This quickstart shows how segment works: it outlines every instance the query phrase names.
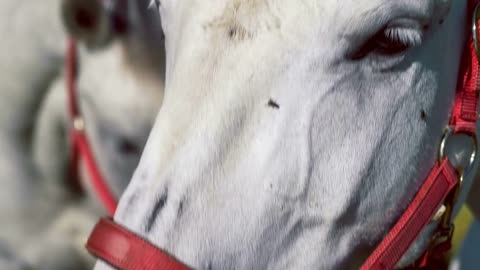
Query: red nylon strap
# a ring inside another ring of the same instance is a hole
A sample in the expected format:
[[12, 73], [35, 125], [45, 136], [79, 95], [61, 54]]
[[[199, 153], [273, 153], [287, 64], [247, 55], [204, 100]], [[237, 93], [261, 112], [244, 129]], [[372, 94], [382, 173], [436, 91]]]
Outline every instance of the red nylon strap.
[[[69, 116], [72, 121], [79, 113], [78, 107], [77, 105], [75, 92], [76, 92], [76, 78], [78, 70], [77, 55], [77, 51], [76, 44], [73, 40], [69, 40], [67, 45], [66, 68], [65, 66], [66, 71], [67, 103], [67, 107]], [[80, 154], [73, 139], [70, 143], [71, 155], [70, 153], [71, 158], [67, 177], [68, 177], [71, 187], [76, 191], [82, 191], [81, 183], [78, 172], [79, 171], [78, 164], [79, 164]]]
[[170, 255], [154, 246], [145, 240], [110, 220], [103, 217], [95, 227], [86, 245], [87, 249], [95, 256], [101, 258], [111, 265], [119, 269], [128, 270], [189, 270], [187, 266], [180, 262]]
[[444, 201], [448, 195], [458, 183], [458, 177], [454, 169], [448, 160], [436, 165], [410, 205], [399, 220], [364, 264], [360, 270], [367, 270], [374, 269], [383, 270], [392, 269], [405, 253], [423, 229], [432, 219], [439, 207]]
[[91, 184], [95, 192], [102, 203], [107, 212], [112, 216], [114, 215], [117, 206], [117, 202], [114, 195], [110, 190], [99, 169], [96, 164], [94, 156], [84, 132], [74, 130], [72, 134], [75, 145], [79, 152], [81, 157], [85, 164], [88, 173], [91, 180]]
[[78, 180], [79, 172], [79, 164], [80, 160], [84, 161], [90, 178], [92, 187], [108, 213], [113, 216], [116, 208], [117, 202], [114, 195], [110, 190], [95, 160], [93, 152], [89, 144], [84, 131], [75, 128], [75, 121], [82, 118], [78, 105], [76, 82], [77, 70], [77, 52], [76, 45], [74, 40], [69, 40], [66, 65], [67, 83], [67, 91], [69, 115], [73, 126], [70, 132], [71, 140], [71, 164], [72, 174], [75, 180], [72, 180], [74, 186], [80, 186], [80, 181]]
[[[466, 48], [462, 61], [460, 76], [458, 84], [458, 90], [456, 96], [455, 103], [451, 120], [450, 125], [454, 127], [454, 133], [463, 133], [471, 135], [475, 135], [476, 131], [476, 122], [478, 118], [478, 107], [480, 78], [479, 69], [479, 61], [475, 49], [473, 35], [469, 35], [469, 39], [468, 48]], [[469, 10], [472, 15], [475, 7], [480, 1], [477, 0], [473, 1], [469, 1]]]
[[[458, 175], [447, 159], [441, 165], [437, 164], [407, 210], [364, 264], [361, 269], [393, 269], [398, 262], [431, 219], [437, 210], [458, 183]], [[480, 85], [479, 63], [475, 49], [473, 35], [469, 35], [468, 45], [463, 56], [455, 102], [450, 123], [456, 134], [461, 133], [476, 137], [476, 123], [478, 116], [479, 85]], [[446, 232], [439, 226], [435, 232], [440, 234], [446, 238], [444, 242], [434, 245], [421, 259], [422, 263], [409, 269], [428, 269], [430, 263], [440, 261], [435, 259], [450, 249], [451, 237], [451, 232]], [[476, 6], [480, 1], [476, 0], [470, 0], [468, 10], [472, 15]]]

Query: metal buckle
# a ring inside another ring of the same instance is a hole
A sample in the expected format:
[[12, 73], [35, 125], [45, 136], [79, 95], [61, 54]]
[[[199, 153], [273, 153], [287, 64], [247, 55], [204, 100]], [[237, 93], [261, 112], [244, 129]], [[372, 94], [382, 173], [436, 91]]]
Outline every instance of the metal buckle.
[[83, 132], [85, 129], [85, 122], [83, 118], [84, 117], [78, 116], [74, 118], [72, 122], [73, 129], [78, 132]]
[[[476, 136], [474, 136], [467, 134], [463, 134], [467, 136], [468, 136], [472, 139], [473, 145], [473, 149], [470, 156], [469, 163], [466, 168], [456, 168], [456, 169], [459, 174], [460, 178], [460, 182], [462, 182], [464, 178], [470, 174], [474, 166], [475, 161], [476, 161], [478, 149], [478, 142]], [[438, 159], [440, 162], [446, 159], [446, 150], [448, 142], [451, 137], [455, 135], [453, 127], [449, 126], [445, 131], [440, 144]]]
[[[455, 168], [459, 176], [459, 183], [453, 192], [453, 199], [449, 202], [444, 203], [437, 212], [432, 220], [435, 221], [440, 221], [440, 226], [445, 229], [452, 225], [451, 220], [453, 210], [464, 179], [470, 174], [474, 166], [477, 157], [478, 147], [477, 137], [470, 134], [461, 133], [471, 138], [473, 143], [473, 148], [470, 156], [469, 163], [466, 168], [458, 167], [460, 168]], [[439, 162], [443, 161], [447, 158], [446, 151], [447, 145], [450, 138], [455, 135], [453, 127], [449, 126], [445, 131], [441, 141], [439, 151], [438, 158]]]
[[480, 48], [478, 31], [479, 26], [478, 23], [480, 19], [480, 3], [475, 7], [472, 22], [472, 28], [473, 40], [476, 53], [478, 58], [480, 59]]

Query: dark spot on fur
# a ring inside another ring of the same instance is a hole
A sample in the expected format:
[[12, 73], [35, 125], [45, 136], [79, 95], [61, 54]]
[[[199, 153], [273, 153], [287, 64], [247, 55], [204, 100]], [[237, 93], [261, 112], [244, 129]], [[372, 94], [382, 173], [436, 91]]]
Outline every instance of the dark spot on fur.
[[275, 109], [279, 109], [280, 107], [278, 103], [275, 103], [277, 102], [271, 99], [268, 101], [268, 106], [273, 108]]
[[145, 180], [149, 179], [150, 175], [150, 170], [144, 167], [139, 170], [141, 170], [139, 174], [139, 180], [142, 181], [147, 181]]
[[127, 201], [128, 201], [127, 206], [131, 206], [136, 203], [138, 202], [138, 196], [137, 192], [135, 192], [131, 194]]
[[124, 207], [122, 214], [119, 214], [119, 218], [122, 219], [123, 219], [129, 214], [136, 209], [138, 202], [139, 202], [138, 197], [138, 190], [133, 191], [135, 192], [130, 193], [129, 197], [126, 198], [127, 202]]
[[183, 200], [179, 202], [181, 203], [179, 203], [177, 212], [178, 216], [181, 216], [183, 214], [184, 208], [184, 201]]
[[238, 24], [233, 24], [229, 26], [228, 25], [227, 31], [228, 37], [233, 41], [242, 41], [250, 37], [249, 33], [247, 33], [247, 30], [242, 26]]
[[444, 23], [444, 19], [441, 19], [439, 22], [440, 26], [441, 25]]
[[425, 111], [423, 109], [420, 114], [421, 120], [424, 121], [425, 121], [427, 116], [426, 115]]
[[237, 30], [236, 29], [235, 27], [231, 27], [228, 32], [229, 37], [233, 39], [236, 35]]
[[168, 197], [168, 191], [167, 189], [161, 197], [160, 195], [160, 197], [156, 203], [150, 216], [148, 219], [146, 228], [146, 232], [150, 232], [154, 224], [156, 219], [160, 212], [164, 207], [167, 201]]

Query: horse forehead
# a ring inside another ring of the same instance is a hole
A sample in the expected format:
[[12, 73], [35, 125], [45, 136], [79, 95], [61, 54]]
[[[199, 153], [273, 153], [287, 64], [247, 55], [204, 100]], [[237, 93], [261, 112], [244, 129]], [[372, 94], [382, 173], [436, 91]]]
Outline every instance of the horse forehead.
[[[285, 0], [221, 0], [212, 2], [208, 4], [198, 0], [191, 0], [189, 1], [200, 2], [202, 4], [192, 5], [198, 7], [205, 7], [208, 9], [215, 7], [223, 9], [223, 16], [235, 16], [248, 14], [253, 15], [261, 14], [264, 11], [268, 10], [272, 11], [278, 8], [293, 11], [297, 10], [303, 6], [314, 7], [327, 12], [330, 11], [335, 11], [340, 8], [346, 12], [353, 11], [363, 7], [374, 7], [390, 2], [387, 0], [326, 0], [322, 1], [310, 0], [295, 1]], [[406, 0], [407, 3], [412, 0]]]
[[[326, 0], [322, 1], [308, 0], [297, 1], [283, 0], [217, 0], [208, 2], [196, 0], [185, 1], [181, 3], [169, 0], [163, 0], [161, 9], [167, 35], [167, 39], [171, 40], [167, 51], [176, 52], [171, 57], [192, 49], [200, 53], [207, 51], [224, 51], [227, 47], [229, 52], [223, 56], [230, 56], [238, 58], [235, 46], [229, 46], [242, 43], [251, 49], [248, 54], [262, 54], [262, 50], [256, 50], [256, 48], [271, 48], [280, 51], [294, 47], [309, 40], [316, 39], [318, 49], [327, 49], [340, 48], [336, 44], [343, 38], [353, 33], [360, 35], [380, 23], [386, 23], [397, 17], [420, 17], [430, 21], [446, 13], [437, 10], [449, 10], [441, 7], [448, 7], [452, 0], [400, 0], [396, 1], [386, 0]], [[180, 44], [175, 41], [190, 39], [195, 41]], [[193, 47], [186, 45], [192, 43], [199, 44]], [[356, 41], [348, 41], [345, 45]]]
[[[207, 13], [219, 20], [224, 22], [233, 21], [247, 17], [252, 20], [261, 20], [273, 14], [280, 16], [287, 16], [290, 14], [300, 13], [306, 16], [310, 14], [315, 16], [317, 20], [327, 21], [333, 18], [337, 19], [346, 18], [359, 15], [370, 10], [374, 10], [389, 9], [393, 6], [408, 6], [412, 8], [422, 9], [426, 12], [435, 10], [438, 7], [449, 6], [450, 0], [401, 0], [397, 1], [385, 0], [323, 0], [325, 1], [311, 0], [294, 1], [286, 0], [220, 0], [207, 3], [197, 0], [190, 0], [190, 3], [180, 6], [174, 6], [181, 10], [190, 8], [194, 9], [193, 13]], [[182, 14], [192, 14], [187, 12]]]
[[[170, 84], [170, 88], [183, 89], [187, 97], [191, 97], [190, 87], [193, 81], [202, 81], [209, 87], [195, 87], [196, 91], [215, 91], [214, 83], [222, 84], [222, 89], [228, 88], [234, 92], [237, 88], [223, 85], [222, 76], [229, 76], [229, 81], [235, 80], [238, 86], [248, 84], [251, 89], [263, 83], [275, 84], [279, 81], [295, 83], [310, 79], [302, 63], [314, 63], [316, 55], [321, 59], [320, 68], [329, 69], [329, 60], [339, 55], [338, 48], [346, 45], [335, 43], [341, 39], [339, 34], [347, 24], [357, 31], [362, 30], [363, 14], [373, 18], [377, 15], [388, 15], [390, 10], [415, 10], [427, 16], [431, 15], [437, 5], [450, 3], [451, 0], [340, 0], [326, 0], [322, 1], [312, 0], [293, 1], [289, 0], [218, 0], [207, 3], [196, 0], [184, 1], [191, 4], [175, 4], [170, 0], [163, 0], [162, 4], [166, 13], [175, 10], [175, 14], [188, 14], [189, 24], [183, 18], [178, 25], [198, 26], [200, 23], [203, 27], [201, 31], [196, 32], [189, 29], [168, 29], [169, 25], [167, 21], [167, 32], [183, 31], [187, 39], [177, 38], [172, 39], [187, 41], [191, 39], [201, 46], [191, 46], [170, 42], [171, 51], [176, 52], [174, 59], [182, 59], [188, 65], [175, 64], [176, 68], [201, 65], [205, 68], [202, 74], [215, 72], [217, 76], [193, 76], [188, 80], [172, 80], [176, 84]], [[300, 50], [293, 52], [291, 44], [297, 44], [303, 41], [312, 42], [301, 46], [316, 51], [311, 54]], [[213, 28], [212, 33], [221, 35], [220, 38], [205, 38], [199, 35], [209, 36], [205, 26]], [[330, 78], [348, 72], [340, 70], [336, 72], [325, 72]], [[298, 57], [294, 60], [286, 60], [276, 56], [287, 53], [293, 58]], [[262, 91], [255, 91], [257, 97], [266, 93], [271, 88], [261, 87]], [[255, 57], [265, 59], [260, 64], [253, 66], [251, 64]], [[289, 72], [299, 76], [286, 78], [279, 76]], [[303, 37], [316, 32], [320, 37], [312, 39]], [[250, 36], [262, 38], [252, 42], [245, 42]], [[234, 42], [224, 37], [233, 34], [237, 36]], [[266, 74], [262, 77], [250, 76], [253, 72]], [[177, 57], [179, 51], [187, 55], [196, 57]], [[171, 91], [170, 95], [179, 95], [180, 91]], [[191, 12], [177, 12], [188, 7]], [[263, 35], [267, 32], [274, 32], [274, 35]], [[285, 69], [288, 64], [290, 69], [285, 73]], [[318, 25], [323, 31], [316, 31]], [[302, 62], [294, 65], [290, 62]], [[174, 79], [182, 78], [179, 74]], [[271, 53], [273, 48], [277, 53]], [[222, 92], [225, 97], [227, 91]], [[203, 100], [207, 99], [205, 94]]]

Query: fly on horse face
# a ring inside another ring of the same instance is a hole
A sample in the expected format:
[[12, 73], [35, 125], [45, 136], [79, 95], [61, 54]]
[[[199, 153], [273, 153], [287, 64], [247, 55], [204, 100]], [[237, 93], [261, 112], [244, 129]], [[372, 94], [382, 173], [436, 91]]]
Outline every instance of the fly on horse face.
[[[478, 66], [470, 29], [476, 1], [430, 0], [311, 0], [299, 1], [277, 0], [161, 0], [157, 2], [166, 41], [167, 63], [165, 98], [139, 166], [121, 200], [113, 221], [103, 220], [96, 226], [89, 243], [90, 251], [102, 259], [95, 269], [112, 269], [111, 265], [124, 269], [332, 269], [388, 269], [411, 266], [427, 249], [436, 251], [450, 236], [450, 221], [454, 207], [461, 204], [472, 182], [476, 148], [475, 131], [478, 90], [476, 83]], [[463, 136], [464, 144], [454, 148], [453, 140]]]

